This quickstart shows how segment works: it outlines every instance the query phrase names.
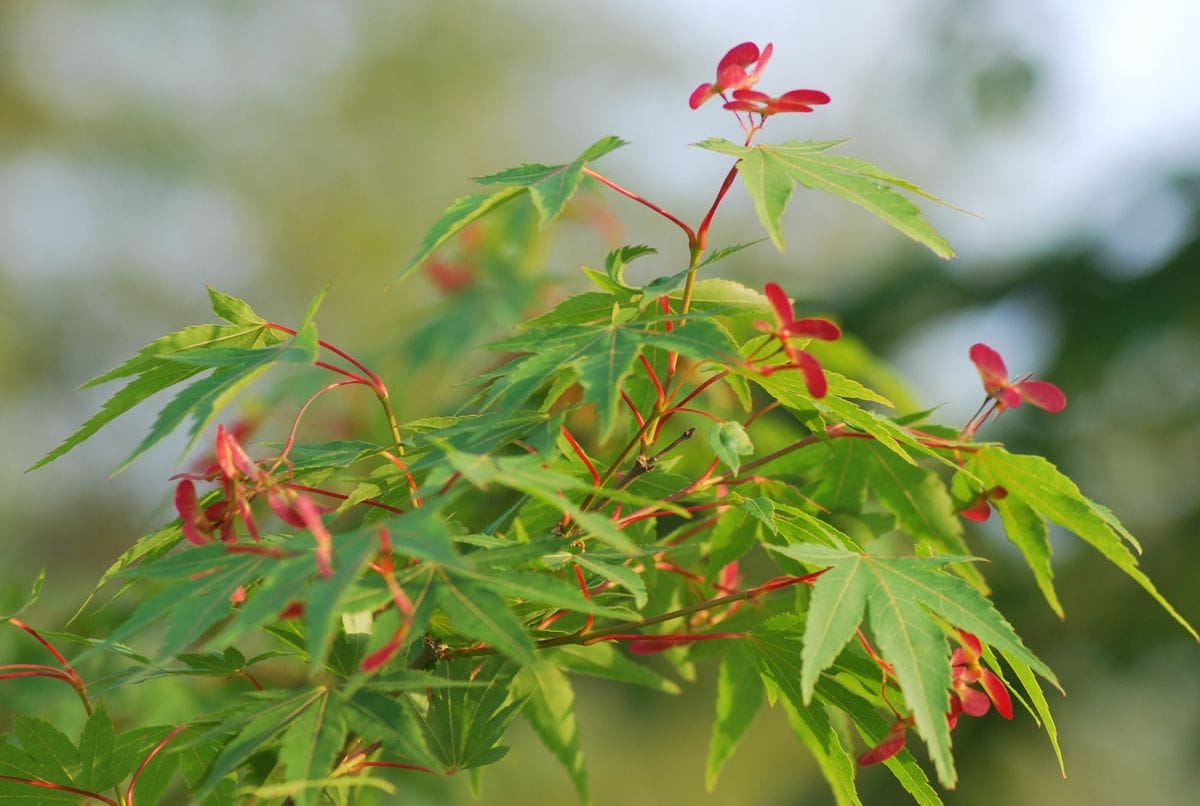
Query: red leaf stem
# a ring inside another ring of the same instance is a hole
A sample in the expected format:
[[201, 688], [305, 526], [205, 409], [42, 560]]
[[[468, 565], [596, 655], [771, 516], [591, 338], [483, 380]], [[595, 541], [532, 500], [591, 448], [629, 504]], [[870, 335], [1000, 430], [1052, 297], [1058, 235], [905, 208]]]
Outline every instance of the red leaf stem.
[[271, 557], [275, 559], [284, 559], [295, 555], [293, 553], [285, 551], [276, 547], [267, 547], [250, 544], [232, 544], [225, 547], [224, 553], [233, 554], [252, 554]]
[[658, 403], [661, 407], [666, 401], [666, 392], [657, 374], [647, 358], [643, 355], [639, 355], [640, 360], [656, 390]]
[[671, 414], [682, 412], [700, 415], [706, 417], [714, 422], [719, 423], [723, 421], [718, 417], [707, 411], [690, 407], [680, 406], [675, 406], [670, 411]]
[[63, 668], [61, 670], [48, 666], [41, 667], [35, 664], [14, 664], [3, 668], [12, 668], [18, 670], [5, 677], [22, 677], [35, 676], [54, 677], [70, 684], [76, 692], [89, 718], [93, 712], [85, 681], [58, 650], [38, 632], [20, 619], [14, 617], [7, 619], [9, 623], [28, 633], [46, 648], [59, 662]]
[[[320, 339], [317, 345], [334, 353], [348, 362], [364, 373], [366, 379], [358, 378], [371, 386], [381, 390], [386, 388], [380, 378], [364, 364], [339, 348]], [[293, 336], [297, 335], [297, 331], [284, 325], [273, 322], [266, 322], [264, 326], [287, 333]], [[323, 368], [330, 369], [357, 378], [359, 377], [331, 365], [324, 365]]]
[[461, 477], [461, 472], [455, 471], [438, 491], [439, 496], [445, 495], [453, 484]]
[[739, 632], [715, 632], [713, 633], [687, 634], [665, 634], [659, 635], [635, 633], [617, 633], [606, 635], [596, 640], [587, 643], [593, 643], [605, 641], [631, 641], [630, 649], [637, 654], [648, 654], [664, 650], [674, 645], [691, 643], [705, 640], [728, 639], [740, 639], [745, 637], [745, 633]]
[[885, 674], [894, 675], [894, 669], [891, 664], [886, 661], [876, 652], [863, 632], [860, 628], [856, 628], [856, 635], [860, 643], [871, 658], [881, 669]]
[[[697, 231], [694, 242], [701, 253], [707, 248], [707, 242], [708, 232], [716, 212], [720, 204], [732, 185], [737, 174], [740, 160], [729, 169], [715, 198], [703, 219]], [[750, 130], [745, 144], [748, 145], [753, 136], [754, 130]]]
[[273, 475], [286, 460], [286, 458], [294, 446], [296, 437], [301, 420], [311, 405], [321, 396], [335, 389], [345, 386], [362, 384], [366, 379], [357, 378], [350, 380], [334, 382], [318, 390], [307, 398], [294, 416], [290, 430], [280, 455], [268, 472]]
[[[651, 510], [651, 508], [644, 508], [617, 522], [618, 528], [624, 528], [633, 523], [654, 517], [661, 517], [678, 513], [670, 510]], [[724, 500], [693, 505], [683, 508], [690, 512], [697, 512], [715, 508], [729, 506]]]
[[826, 568], [809, 574], [800, 576], [783, 576], [772, 579], [753, 588], [748, 591], [748, 598], [754, 598], [765, 593], [801, 583], [811, 585], [815, 584], [815, 580], [830, 569]]
[[600, 182], [615, 191], [643, 205], [670, 221], [683, 230], [688, 239], [689, 247], [693, 247], [696, 243], [696, 234], [687, 224], [658, 205], [653, 203], [636, 193], [627, 189], [589, 168], [585, 166], [582, 172]]
[[767, 413], [781, 405], [781, 404], [778, 400], [774, 400], [754, 412], [743, 424], [743, 428], [748, 428], [758, 419]]
[[591, 475], [593, 483], [596, 487], [602, 486], [601, 476], [583, 450], [578, 442], [565, 425], [561, 425], [561, 432], [571, 446], [578, 457], [587, 468]]
[[[683, 488], [662, 499], [663, 502], [672, 502], [690, 493], [704, 483], [717, 467], [719, 460], [714, 458], [704, 473], [698, 478]], [[623, 522], [627, 524], [649, 517], [646, 513], [654, 513], [659, 512], [658, 505], [654, 504], [643, 508], [626, 517]]]
[[40, 670], [51, 673], [57, 676], [69, 676], [68, 672], [60, 668], [41, 664], [35, 664], [16, 663], [10, 664], [0, 665], [0, 670], [20, 670], [24, 671], [33, 670]]
[[716, 516], [699, 523], [679, 535], [671, 540], [665, 545], [673, 547], [698, 534], [700, 534], [715, 524], [720, 516]]
[[678, 406], [684, 406], [707, 388], [707, 387], [729, 375], [729, 370], [722, 370], [706, 379], [701, 383], [679, 402]]
[[368, 386], [368, 387], [375, 388], [374, 384], [369, 379], [324, 361], [315, 361], [313, 365], [333, 372], [347, 378], [352, 382]]
[[77, 673], [63, 655], [46, 639], [34, 629], [16, 617], [8, 619], [8, 623], [28, 633], [46, 648], [60, 663], [69, 673], [77, 677]]
[[0, 680], [29, 677], [44, 677], [58, 679], [62, 680], [70, 685], [74, 686], [74, 680], [66, 673], [53, 667], [42, 667], [43, 670], [39, 671], [32, 670], [9, 672], [0, 675]]
[[134, 806], [134, 791], [139, 778], [152, 759], [173, 739], [180, 733], [188, 727], [185, 725], [179, 725], [174, 728], [147, 754], [134, 774], [127, 789], [125, 799], [125, 806]]
[[[591, 595], [584, 576], [582, 569], [577, 563], [574, 568], [578, 584], [585, 599], [591, 601]], [[586, 621], [581, 633], [586, 633], [590, 631], [594, 623], [594, 616], [590, 612], [586, 617]]]
[[657, 570], [662, 570], [679, 575], [696, 582], [704, 583], [704, 576], [700, 574], [689, 571], [671, 562], [664, 560], [656, 560], [654, 566]]
[[414, 478], [404, 462], [404, 461], [389, 451], [383, 451], [382, 455], [404, 473], [408, 482], [412, 500], [414, 507], [419, 508], [424, 504], [421, 499], [417, 494], [418, 486]]
[[72, 793], [104, 802], [113, 806], [121, 806], [117, 801], [100, 794], [86, 790], [41, 780], [0, 774], [0, 780], [6, 780], [33, 786]]
[[634, 415], [640, 429], [645, 426], [645, 421], [642, 415], [634, 403], [629, 396], [624, 390], [620, 390], [620, 395], [622, 399]]
[[[678, 357], [678, 353], [674, 351], [668, 351], [668, 378], [674, 377], [677, 367]], [[671, 314], [670, 300], [669, 295], [661, 295], [658, 300], [664, 314]], [[665, 323], [665, 328], [667, 333], [671, 333], [674, 329], [674, 322], [668, 319]]]

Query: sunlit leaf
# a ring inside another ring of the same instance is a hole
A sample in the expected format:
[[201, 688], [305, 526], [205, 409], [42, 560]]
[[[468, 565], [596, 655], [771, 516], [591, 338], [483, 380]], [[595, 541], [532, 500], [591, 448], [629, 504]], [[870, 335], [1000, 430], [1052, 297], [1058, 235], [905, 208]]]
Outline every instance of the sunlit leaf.
[[1034, 511], [1039, 517], [1064, 527], [1092, 546], [1141, 586], [1182, 626], [1196, 639], [1200, 639], [1195, 629], [1162, 595], [1154, 584], [1139, 568], [1137, 560], [1110, 522], [1111, 513], [1105, 514], [1083, 495], [1075, 484], [1046, 459], [1036, 456], [1011, 454], [999, 447], [991, 446], [979, 450], [967, 467], [979, 476], [985, 486], [1000, 485], [1007, 491], [1008, 497], [998, 503], [1006, 507], [1000, 511], [1007, 530], [1011, 528], [1010, 537], [1018, 546], [1026, 545], [1035, 559], [1030, 563], [1052, 608], [1056, 602], [1049, 579], [1048, 546], [1043, 550], [1036, 531], [1031, 531], [1029, 513], [1021, 504]]
[[815, 583], [805, 630], [801, 684], [805, 704], [811, 700], [818, 677], [838, 656], [866, 614], [878, 649], [894, 668], [919, 732], [928, 745], [942, 784], [952, 787], [956, 779], [945, 715], [949, 707], [950, 651], [943, 627], [930, 616], [936, 615], [952, 626], [976, 634], [981, 640], [1022, 660], [1048, 680], [1056, 682], [1051, 671], [1026, 648], [1007, 621], [995, 610], [990, 601], [959, 579], [941, 569], [953, 557], [887, 559], [814, 545], [771, 546], [772, 551], [812, 564], [830, 568]]
[[918, 206], [896, 190], [902, 190], [941, 204], [946, 203], [915, 185], [892, 175], [869, 163], [854, 158], [823, 153], [845, 141], [790, 141], [777, 145], [739, 146], [726, 140], [710, 139], [697, 144], [703, 148], [739, 157], [738, 172], [753, 202], [759, 218], [776, 246], [781, 250], [785, 246], [779, 222], [796, 184], [836, 195], [865, 209], [943, 258], [954, 257], [954, 251], [923, 217]]

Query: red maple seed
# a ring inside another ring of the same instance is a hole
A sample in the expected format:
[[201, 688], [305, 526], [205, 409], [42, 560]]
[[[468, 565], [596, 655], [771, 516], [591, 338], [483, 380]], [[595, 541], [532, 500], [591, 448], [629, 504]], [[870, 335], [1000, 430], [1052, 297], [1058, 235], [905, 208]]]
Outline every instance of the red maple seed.
[[199, 512], [197, 504], [197, 495], [194, 483], [189, 479], [185, 479], [177, 486], [174, 499], [174, 505], [181, 519], [181, 526], [184, 537], [194, 545], [202, 545], [212, 542], [212, 526], [205, 515]]
[[1067, 403], [1066, 396], [1058, 386], [1048, 381], [1026, 379], [1013, 383], [1009, 381], [1008, 370], [1000, 354], [986, 344], [978, 343], [970, 348], [969, 355], [978, 370], [987, 394], [998, 402], [999, 407], [1016, 408], [1024, 401], [1052, 413], [1062, 412]]
[[380, 648], [364, 659], [361, 665], [362, 672], [370, 672], [385, 665], [400, 649], [403, 641], [404, 634], [397, 633], [395, 636]]
[[814, 338], [833, 341], [840, 337], [841, 332], [837, 325], [827, 320], [818, 318], [795, 319], [793, 307], [786, 294], [779, 285], [769, 281], [764, 287], [764, 291], [773, 309], [775, 316], [775, 325], [760, 320], [755, 322], [755, 328], [778, 338], [789, 360], [787, 364], [766, 366], [759, 369], [762, 374], [769, 375], [782, 369], [795, 368], [803, 373], [808, 391], [815, 398], [823, 397], [827, 391], [827, 381], [818, 360], [808, 352], [791, 345], [790, 340], [794, 338]]
[[818, 90], [804, 89], [793, 90], [776, 97], [754, 90], [740, 89], [732, 93], [734, 100], [726, 102], [723, 107], [727, 110], [753, 113], [766, 117], [774, 114], [790, 112], [812, 112], [815, 105], [823, 105], [830, 102], [830, 97], [825, 93]]
[[[987, 713], [991, 705], [995, 705], [996, 710], [1004, 719], [1013, 719], [1013, 711], [1011, 698], [1003, 681], [993, 672], [981, 665], [982, 645], [978, 637], [966, 631], [958, 630], [962, 645], [954, 650], [951, 661], [953, 687], [962, 712], [977, 717]], [[981, 683], [985, 691], [970, 687], [975, 682]]]
[[435, 258], [426, 263], [425, 268], [426, 273], [433, 285], [440, 291], [448, 295], [453, 295], [471, 286], [475, 281], [475, 270], [468, 264]]
[[1001, 486], [996, 486], [980, 492], [970, 504], [957, 513], [963, 517], [976, 522], [984, 522], [988, 520], [992, 512], [991, 502], [1005, 499], [1008, 494], [1006, 489]]
[[[689, 99], [689, 108], [696, 109], [712, 97], [720, 95], [730, 91], [747, 90], [757, 82], [773, 51], [773, 45], [769, 43], [760, 51], [757, 45], [752, 42], [744, 42], [730, 49], [722, 58], [717, 67], [715, 82], [701, 84], [692, 93]], [[755, 69], [748, 72], [747, 68], [753, 64]]]
[[[338, 496], [327, 491], [289, 483], [273, 477], [272, 472], [251, 459], [232, 432], [218, 425], [216, 436], [215, 465], [204, 475], [185, 473], [175, 477], [182, 479], [176, 489], [174, 503], [181, 520], [181, 528], [185, 538], [195, 546], [213, 542], [215, 531], [219, 528], [222, 541], [234, 543], [237, 539], [234, 527], [236, 518], [241, 519], [252, 538], [257, 542], [259, 534], [251, 506], [254, 497], [264, 495], [271, 510], [284, 522], [291, 526], [308, 530], [317, 543], [316, 557], [318, 569], [322, 576], [332, 575], [332, 537], [322, 521], [322, 514], [328, 510], [317, 505], [305, 492], [315, 492]], [[218, 481], [226, 499], [216, 502], [200, 513], [194, 479]]]
[[859, 756], [857, 763], [861, 766], [868, 766], [885, 761], [896, 755], [904, 748], [909, 720], [898, 720], [885, 736], [876, 746]]

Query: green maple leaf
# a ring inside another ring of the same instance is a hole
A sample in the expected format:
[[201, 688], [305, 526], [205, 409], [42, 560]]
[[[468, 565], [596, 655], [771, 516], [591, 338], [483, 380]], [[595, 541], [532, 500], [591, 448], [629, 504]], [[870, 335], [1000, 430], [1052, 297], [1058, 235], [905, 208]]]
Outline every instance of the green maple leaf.
[[555, 165], [547, 165], [532, 163], [474, 179], [479, 184], [527, 188], [543, 226], [547, 225], [560, 213], [581, 182], [584, 168], [587, 164], [626, 144], [622, 139], [610, 135], [602, 138], [591, 145], [578, 157], [570, 163]]
[[587, 164], [626, 144], [615, 136], [606, 136], [590, 146], [572, 162], [558, 165], [547, 165], [531, 163], [473, 179], [477, 183], [488, 186], [500, 186], [499, 190], [457, 198], [424, 236], [416, 252], [409, 260], [396, 278], [401, 279], [419, 265], [440, 246], [473, 222], [494, 209], [527, 192], [538, 213], [541, 225], [545, 226], [555, 219], [579, 187]]
[[136, 375], [134, 379], [104, 403], [100, 410], [61, 443], [28, 469], [34, 470], [62, 456], [89, 438], [114, 419], [155, 394], [202, 372], [204, 367], [165, 360], [166, 356], [177, 351], [195, 349], [210, 345], [223, 345], [250, 347], [277, 340], [261, 326], [211, 325], [189, 327], [158, 339], [120, 367], [84, 384], [87, 387], [118, 378]]
[[813, 398], [798, 373], [777, 372], [769, 376], [747, 370], [737, 370], [751, 381], [761, 387], [786, 408], [797, 413], [804, 422], [814, 418], [818, 422], [842, 423], [871, 435], [878, 444], [891, 451], [904, 461], [915, 465], [912, 454], [929, 456], [954, 465], [935, 451], [921, 444], [914, 436], [891, 420], [857, 405], [851, 398], [864, 399], [873, 402], [888, 401], [870, 390], [836, 373], [825, 371], [830, 386], [828, 393], [822, 398]]
[[744, 427], [738, 421], [725, 421], [716, 424], [709, 430], [709, 445], [720, 460], [736, 475], [740, 468], [741, 457], [754, 454], [754, 446]]
[[[526, 703], [525, 697], [511, 698], [511, 686], [513, 670], [499, 662], [486, 663], [487, 672], [476, 679], [487, 680], [482, 685], [466, 688], [443, 688], [433, 692], [423, 719], [430, 752], [446, 774], [493, 763], [506, 755], [508, 748], [499, 743], [510, 724]], [[457, 679], [470, 672], [470, 666], [445, 664], [443, 675]]]
[[869, 163], [855, 158], [824, 153], [845, 141], [790, 141], [777, 145], [740, 146], [727, 140], [714, 138], [695, 144], [699, 147], [740, 158], [738, 171], [753, 202], [757, 214], [775, 245], [782, 251], [784, 246], [780, 220], [796, 184], [837, 195], [867, 210], [910, 238], [924, 245], [940, 257], [949, 258], [955, 254], [949, 245], [923, 217], [918, 206], [896, 190], [901, 190], [950, 207], [947, 203], [920, 188]]
[[941, 782], [951, 788], [956, 780], [948, 725], [943, 715], [948, 711], [951, 675], [950, 652], [943, 622], [974, 634], [988, 644], [1019, 659], [1049, 681], [1057, 683], [1051, 670], [1025, 647], [1013, 629], [988, 600], [962, 580], [941, 569], [948, 562], [967, 558], [937, 557], [888, 559], [810, 544], [794, 544], [767, 548], [806, 563], [830, 567], [814, 586], [805, 629], [800, 682], [804, 703], [810, 702], [821, 672], [830, 667], [866, 617], [879, 652], [893, 667], [918, 731], [928, 746]]
[[[339, 534], [333, 558], [335, 573], [330, 578], [316, 578], [313, 539], [306, 533], [275, 545], [283, 552], [296, 554], [279, 559], [257, 554], [230, 554], [222, 543], [199, 546], [126, 569], [124, 576], [175, 581], [190, 580], [185, 588], [168, 587], [143, 601], [100, 647], [111, 648], [118, 643], [163, 624], [162, 642], [152, 659], [162, 661], [181, 652], [232, 615], [203, 645], [221, 647], [274, 620], [288, 601], [305, 600], [306, 649], [314, 674], [323, 664], [335, 635], [340, 606], [379, 544], [376, 530], [365, 529]], [[251, 588], [251, 595], [243, 606], [234, 611], [228, 599], [239, 588]], [[146, 667], [126, 682], [136, 682], [154, 670]]]
[[286, 782], [307, 782], [308, 786], [298, 787], [291, 798], [296, 806], [309, 806], [321, 800], [319, 788], [334, 766], [337, 755], [345, 741], [346, 727], [338, 707], [339, 703], [325, 690], [298, 716], [294, 718], [282, 734], [280, 745], [280, 758], [286, 770]]
[[[1062, 611], [1053, 587], [1046, 521], [1060, 525], [1090, 544], [1143, 588], [1182, 626], [1196, 639], [1200, 640], [1196, 630], [1162, 595], [1154, 584], [1138, 566], [1137, 559], [1130, 546], [1139, 551], [1138, 544], [1110, 511], [1086, 498], [1075, 484], [1046, 459], [1038, 456], [1012, 454], [997, 446], [988, 446], [979, 450], [965, 468], [977, 475], [984, 489], [999, 485], [1009, 493], [1006, 498], [995, 503], [1009, 538], [1024, 554], [1048, 603], [1061, 617]], [[963, 489], [963, 482], [956, 478], [956, 488]]]
[[672, 332], [649, 331], [645, 321], [623, 322], [626, 312], [618, 309], [610, 321], [539, 327], [490, 345], [495, 349], [530, 353], [509, 363], [496, 375], [489, 397], [490, 404], [502, 400], [504, 410], [512, 410], [519, 406], [551, 377], [565, 370], [572, 372], [583, 389], [583, 402], [595, 404], [600, 439], [607, 439], [616, 424], [620, 390], [633, 372], [638, 356], [653, 348], [673, 351], [695, 359], [725, 359], [738, 353], [725, 331], [709, 320], [697, 319]]
[[244, 301], [209, 288], [213, 312], [232, 324], [190, 326], [154, 341], [118, 367], [83, 384], [85, 388], [121, 378], [134, 377], [77, 430], [30, 468], [35, 470], [72, 450], [119, 416], [159, 392], [179, 384], [209, 369], [213, 373], [180, 390], [161, 411], [145, 438], [113, 472], [117, 474], [191, 417], [191, 421], [188, 450], [225, 404], [277, 362], [311, 363], [316, 360], [318, 345], [313, 316], [325, 293], [316, 296], [297, 335], [289, 339], [268, 327]]
[[[296, 720], [315, 707], [320, 718], [315, 722], [310, 715], [306, 727], [311, 730], [322, 730], [316, 722], [324, 723], [330, 691], [325, 685], [308, 688], [257, 693], [247, 698], [236, 707], [222, 713], [224, 719], [198, 740], [230, 736], [209, 766], [194, 795], [197, 800], [202, 800], [220, 785], [225, 776], [242, 766], [250, 757], [269, 744], [274, 744]], [[291, 740], [288, 747], [289, 774], [296, 775], [304, 765], [301, 758], [303, 751], [293, 745], [299, 743]], [[315, 752], [325, 756], [330, 742], [322, 738]]]
[[8, 612], [0, 616], [0, 624], [17, 617], [23, 614], [27, 609], [35, 604], [39, 598], [45, 579], [45, 570], [41, 569], [38, 573], [29, 591], [19, 605], [15, 605], [11, 608], [6, 608]]
[[[883, 507], [895, 516], [897, 524], [917, 541], [919, 547], [931, 548], [937, 554], [966, 554], [968, 550], [964, 540], [962, 525], [955, 511], [953, 500], [939, 476], [932, 471], [902, 461], [873, 442], [859, 446], [866, 465], [866, 475], [876, 498]], [[989, 589], [981, 573], [973, 565], [961, 564], [954, 569], [985, 595]]]
[[[388, 696], [383, 693], [369, 690], [361, 690], [356, 692], [343, 692], [344, 705], [342, 713], [352, 731], [368, 741], [380, 741], [385, 751], [394, 757], [407, 759], [411, 763], [433, 766], [423, 727], [415, 707], [409, 698], [400, 696]], [[437, 677], [427, 684], [427, 692], [435, 687], [452, 683], [443, 677]]]
[[434, 225], [426, 232], [416, 252], [401, 270], [393, 282], [402, 279], [425, 260], [436, 249], [463, 229], [489, 212], [522, 194], [525, 189], [518, 187], [506, 187], [497, 191], [463, 196], [453, 201]]
[[[599, 493], [600, 489], [576, 477], [543, 467], [544, 460], [534, 456], [493, 457], [488, 455], [468, 454], [448, 449], [444, 452], [446, 461], [470, 483], [482, 489], [494, 484], [511, 488], [543, 503], [570, 517], [588, 534], [626, 554], [636, 553], [636, 545], [608, 518], [592, 512], [584, 512], [577, 502], [562, 493], [572, 491]], [[606, 497], [638, 506], [657, 506], [659, 500], [623, 490], [607, 488], [602, 492]], [[686, 517], [687, 512], [667, 502], [661, 505]]]
[[[156, 802], [177, 768], [178, 758], [167, 753], [158, 754], [152, 759], [146, 759], [149, 753], [168, 732], [169, 728], [161, 726], [143, 727], [118, 735], [102, 706], [89, 717], [82, 730], [78, 747], [52, 725], [39, 719], [18, 715], [13, 718], [12, 734], [19, 742], [21, 747], [0, 741], [0, 774], [39, 781], [54, 785], [74, 787], [95, 793], [116, 786], [140, 770], [134, 795], [149, 802]], [[0, 782], [0, 800], [14, 803], [41, 804], [80, 803], [80, 795], [43, 786], [6, 779]]]
[[516, 698], [527, 701], [522, 713], [546, 746], [568, 773], [582, 804], [586, 805], [591, 803], [588, 779], [578, 721], [575, 711], [575, 695], [568, 676], [552, 665], [544, 664], [539, 666], [523, 668], [513, 680], [513, 692]]
[[722, 769], [751, 725], [765, 698], [765, 690], [761, 679], [754, 666], [754, 659], [750, 650], [736, 643], [723, 658], [719, 669], [717, 687], [716, 712], [706, 765], [705, 778], [706, 790], [711, 793], [715, 789]]
[[640, 257], [657, 253], [656, 249], [643, 245], [626, 245], [610, 252], [606, 257], [604, 273], [584, 266], [583, 270], [595, 284], [609, 295], [626, 302], [630, 301], [641, 293], [641, 289], [629, 285], [624, 278], [624, 273], [628, 264]]

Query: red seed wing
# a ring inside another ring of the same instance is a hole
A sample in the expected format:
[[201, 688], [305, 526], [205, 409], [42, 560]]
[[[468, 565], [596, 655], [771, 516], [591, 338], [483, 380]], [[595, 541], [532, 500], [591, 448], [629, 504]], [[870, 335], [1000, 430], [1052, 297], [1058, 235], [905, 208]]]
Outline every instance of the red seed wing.
[[785, 328], [793, 323], [794, 319], [793, 307], [786, 294], [780, 286], [772, 282], [768, 282], [764, 287], [764, 292], [774, 310], [780, 326]]
[[1037, 407], [1041, 408], [1051, 413], [1061, 412], [1065, 408], [1067, 401], [1065, 395], [1059, 387], [1051, 382], [1038, 380], [1028, 380], [1017, 384], [1014, 388], [1022, 399]]
[[1007, 383], [1008, 373], [1006, 366], [1000, 354], [985, 344], [977, 343], [970, 348], [969, 353], [970, 360], [974, 363], [989, 393], [994, 391], [993, 387], [1001, 386]]
[[841, 335], [841, 330], [837, 325], [828, 320], [817, 318], [804, 318], [806, 319], [795, 320], [786, 325], [780, 333], [785, 337], [807, 337], [830, 341], [837, 340]]

